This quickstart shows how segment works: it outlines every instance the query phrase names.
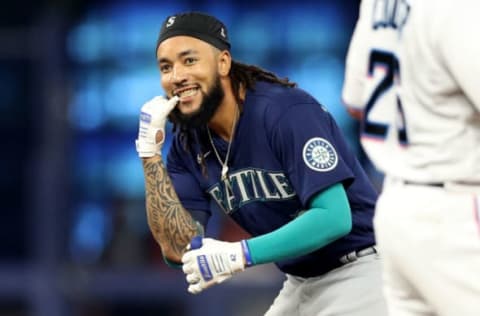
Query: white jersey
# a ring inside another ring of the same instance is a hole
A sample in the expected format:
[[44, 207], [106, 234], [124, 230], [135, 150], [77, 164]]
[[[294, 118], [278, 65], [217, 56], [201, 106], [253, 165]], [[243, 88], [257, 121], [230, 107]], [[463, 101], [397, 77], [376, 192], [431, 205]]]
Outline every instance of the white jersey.
[[419, 182], [434, 182], [457, 181], [480, 182], [480, 40], [479, 0], [362, 0], [359, 18], [350, 45], [347, 57], [343, 99], [347, 106], [364, 111], [361, 142], [373, 163], [389, 176]]

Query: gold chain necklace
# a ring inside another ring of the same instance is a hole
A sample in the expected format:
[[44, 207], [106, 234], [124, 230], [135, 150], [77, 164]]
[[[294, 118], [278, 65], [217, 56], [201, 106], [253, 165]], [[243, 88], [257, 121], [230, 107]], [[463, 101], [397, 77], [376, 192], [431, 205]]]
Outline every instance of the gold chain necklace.
[[235, 116], [232, 125], [230, 138], [225, 159], [225, 161], [222, 161], [215, 145], [214, 144], [213, 140], [211, 135], [210, 128], [207, 127], [207, 131], [210, 142], [218, 161], [222, 167], [221, 174], [221, 180], [223, 181], [227, 180], [228, 172], [229, 168], [228, 167], [228, 161], [235, 130], [235, 127], [237, 119], [238, 110], [238, 106], [236, 106], [235, 112]]

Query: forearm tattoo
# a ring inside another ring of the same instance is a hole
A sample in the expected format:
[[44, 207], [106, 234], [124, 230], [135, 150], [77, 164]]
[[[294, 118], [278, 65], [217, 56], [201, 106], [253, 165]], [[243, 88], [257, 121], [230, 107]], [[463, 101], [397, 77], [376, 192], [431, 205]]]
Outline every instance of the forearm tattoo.
[[150, 228], [155, 239], [161, 246], [163, 251], [171, 253], [179, 259], [183, 254], [186, 246], [197, 232], [197, 225], [189, 213], [182, 206], [176, 193], [161, 157], [156, 156], [151, 158], [143, 160], [143, 164], [145, 177], [147, 218]]

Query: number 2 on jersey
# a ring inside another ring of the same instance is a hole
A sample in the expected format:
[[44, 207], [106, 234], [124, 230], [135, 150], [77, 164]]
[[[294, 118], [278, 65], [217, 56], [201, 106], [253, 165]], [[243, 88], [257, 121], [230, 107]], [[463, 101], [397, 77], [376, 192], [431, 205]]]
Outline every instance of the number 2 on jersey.
[[385, 106], [396, 106], [396, 109], [402, 124], [395, 124], [402, 127], [397, 126], [397, 132], [398, 140], [401, 145], [405, 145], [408, 143], [408, 139], [405, 124], [405, 117], [401, 101], [397, 93], [395, 97], [396, 101], [386, 105], [383, 98], [383, 94], [393, 87], [395, 83], [395, 77], [400, 78], [399, 62], [395, 55], [389, 52], [377, 50], [372, 50], [369, 60], [368, 76], [373, 76], [376, 69], [380, 67], [384, 69], [385, 73], [383, 77], [378, 83], [370, 97], [365, 108], [363, 127], [363, 132], [366, 136], [384, 140], [387, 136], [390, 126], [390, 124], [378, 121], [371, 118], [371, 112], [375, 107], [380, 105]]

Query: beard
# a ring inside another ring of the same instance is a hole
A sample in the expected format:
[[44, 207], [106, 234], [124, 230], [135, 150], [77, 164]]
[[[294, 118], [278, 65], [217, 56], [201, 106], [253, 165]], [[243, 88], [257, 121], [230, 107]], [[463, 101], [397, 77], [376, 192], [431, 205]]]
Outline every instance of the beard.
[[224, 91], [221, 85], [219, 76], [217, 75], [215, 79], [214, 84], [209, 91], [205, 93], [200, 90], [200, 92], [203, 96], [203, 100], [198, 110], [192, 113], [188, 114], [183, 114], [177, 107], [169, 114], [169, 118], [171, 122], [179, 126], [182, 130], [189, 129], [193, 129], [206, 126], [215, 113], [218, 108], [224, 97]]

